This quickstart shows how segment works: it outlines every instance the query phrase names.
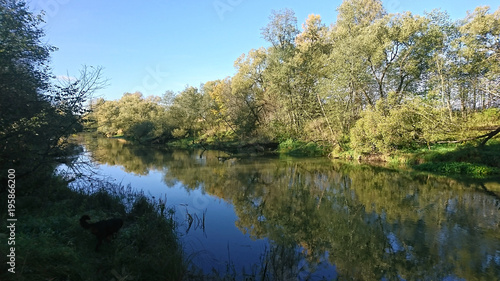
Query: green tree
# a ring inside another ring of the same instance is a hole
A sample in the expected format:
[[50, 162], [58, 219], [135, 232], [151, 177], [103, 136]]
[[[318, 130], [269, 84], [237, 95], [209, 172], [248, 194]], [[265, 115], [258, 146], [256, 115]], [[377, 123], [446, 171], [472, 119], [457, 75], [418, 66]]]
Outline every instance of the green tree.
[[267, 65], [263, 77], [269, 104], [271, 104], [273, 113], [271, 113], [273, 118], [270, 122], [271, 129], [277, 137], [285, 138], [297, 136], [303, 124], [302, 116], [303, 112], [299, 109], [301, 105], [300, 97], [296, 92], [293, 86], [292, 82], [296, 74], [296, 70], [294, 66], [293, 59], [295, 52], [295, 38], [298, 33], [297, 20], [293, 11], [288, 9], [278, 12], [274, 11], [267, 26], [262, 29], [262, 37], [273, 45], [268, 48]]
[[320, 15], [311, 14], [306, 20], [302, 27], [303, 31], [296, 37], [296, 53], [294, 57], [294, 63], [297, 70], [293, 83], [294, 87], [301, 98], [301, 105], [300, 110], [306, 112], [305, 116], [307, 119], [304, 129], [305, 134], [303, 136], [304, 140], [313, 141], [318, 141], [330, 143], [336, 143], [338, 138], [337, 132], [334, 132], [334, 125], [332, 123], [327, 100], [330, 96], [321, 89], [322, 83], [327, 77], [328, 65], [324, 63], [327, 61], [332, 49], [333, 45], [328, 35], [329, 29], [322, 23]]
[[105, 101], [101, 99], [94, 101], [92, 105], [93, 111], [90, 118], [96, 121], [97, 132], [101, 133], [109, 137], [117, 135], [123, 135], [142, 142], [164, 141], [170, 137], [170, 131], [172, 126], [167, 117], [165, 108], [161, 104], [161, 98], [153, 96], [144, 98], [140, 92], [134, 93], [125, 93], [120, 100], [114, 101]]
[[205, 137], [214, 136], [218, 139], [228, 132], [235, 133], [236, 124], [235, 124], [238, 113], [238, 105], [232, 93], [231, 85], [232, 85], [230, 77], [222, 80], [210, 81], [203, 85], [202, 90], [205, 102], [205, 107], [204, 111], [209, 111], [205, 114], [206, 128]]
[[56, 49], [52, 46], [48, 45], [43, 41], [44, 32], [39, 26], [43, 21], [42, 16], [32, 14], [24, 1], [5, 0], [0, 2], [0, 141], [0, 163], [2, 169], [16, 169], [18, 176], [29, 175], [34, 178], [39, 174], [48, 175], [58, 162], [70, 162], [69, 154], [74, 150], [66, 141], [68, 136], [81, 130], [81, 118], [85, 111], [85, 102], [95, 90], [104, 85], [101, 78], [101, 68], [84, 68], [79, 78], [59, 84], [54, 84], [50, 81], [51, 75], [48, 64], [50, 53]]
[[1, 66], [0, 71], [0, 127], [1, 157], [2, 169], [15, 168], [20, 169], [25, 162], [30, 156], [30, 152], [35, 157], [43, 153], [38, 145], [41, 140], [39, 136], [43, 130], [44, 120], [50, 109], [50, 105], [40, 93], [49, 89], [49, 72], [46, 66], [51, 52], [56, 48], [42, 43], [43, 31], [38, 27], [43, 21], [41, 16], [35, 16], [29, 12], [26, 3], [19, 1], [0, 1], [0, 62]]
[[206, 113], [203, 109], [203, 97], [197, 88], [190, 86], [186, 86], [186, 88], [175, 97], [173, 103], [168, 112], [168, 118], [173, 119], [174, 132], [175, 130], [174, 137], [197, 137], [202, 127], [201, 123], [206, 119]]
[[274, 109], [267, 96], [264, 80], [264, 74], [267, 64], [267, 53], [264, 48], [256, 49], [252, 50], [246, 55], [241, 56], [233, 63], [238, 72], [232, 77], [232, 94], [239, 102], [240, 106], [239, 110], [242, 112], [237, 120], [239, 128], [240, 126], [243, 135], [251, 135], [258, 132], [259, 135], [264, 138], [275, 138], [265, 125], [273, 119], [273, 115]]
[[464, 77], [463, 81], [466, 93], [463, 97], [461, 97], [463, 111], [468, 107], [474, 109], [481, 107], [488, 107], [494, 104], [495, 99], [500, 98], [499, 92], [500, 88], [499, 78], [500, 76], [500, 47], [498, 43], [500, 40], [500, 7], [496, 12], [489, 14], [489, 7], [477, 7], [473, 13], [468, 14], [460, 28], [461, 37], [459, 39], [460, 47], [459, 54], [463, 58], [462, 73]]

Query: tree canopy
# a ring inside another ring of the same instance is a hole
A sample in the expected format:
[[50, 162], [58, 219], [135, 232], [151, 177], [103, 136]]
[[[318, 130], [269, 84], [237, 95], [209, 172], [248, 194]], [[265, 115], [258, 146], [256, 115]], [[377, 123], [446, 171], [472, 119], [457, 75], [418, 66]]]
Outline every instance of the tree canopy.
[[0, 2], [0, 144], [0, 165], [3, 170], [15, 169], [18, 176], [29, 175], [36, 177], [37, 172], [44, 171], [50, 173], [57, 163], [69, 161], [69, 156], [73, 147], [66, 142], [67, 137], [82, 130], [81, 116], [86, 113], [85, 102], [95, 90], [103, 86], [106, 82], [101, 79], [101, 68], [94, 68], [86, 67], [80, 72], [81, 76], [72, 80], [54, 81], [49, 66], [50, 53], [57, 49], [43, 42], [44, 31], [39, 27], [43, 20], [42, 15], [35, 15], [31, 13], [24, 1], [5, 0]]
[[[338, 8], [337, 21], [328, 25], [323, 23], [320, 15], [309, 15], [300, 29], [294, 12], [288, 9], [272, 12], [269, 22], [260, 32], [270, 46], [252, 50], [235, 60], [236, 72], [233, 76], [206, 82], [198, 88], [190, 86], [175, 95], [167, 91], [171, 102], [155, 110], [162, 113], [151, 119], [150, 130], [157, 132], [150, 137], [166, 139], [190, 137], [203, 139], [249, 140], [253, 139], [279, 141], [293, 139], [328, 146], [334, 151], [353, 149], [369, 153], [385, 153], [396, 149], [409, 148], [436, 142], [492, 138], [500, 127], [500, 66], [500, 10], [491, 13], [489, 7], [478, 7], [464, 19], [452, 21], [445, 11], [436, 10], [420, 16], [407, 12], [389, 14], [379, 0], [345, 0]], [[127, 94], [119, 101], [102, 101], [96, 104], [103, 107], [94, 113], [100, 132], [109, 135], [117, 134], [118, 130], [107, 125], [113, 119], [115, 126], [124, 122], [119, 115], [108, 118], [111, 113], [106, 107], [121, 106]], [[124, 127], [120, 132], [137, 137], [135, 132]], [[145, 120], [138, 114], [135, 119], [128, 120], [139, 124]], [[134, 103], [139, 108], [143, 103]]]

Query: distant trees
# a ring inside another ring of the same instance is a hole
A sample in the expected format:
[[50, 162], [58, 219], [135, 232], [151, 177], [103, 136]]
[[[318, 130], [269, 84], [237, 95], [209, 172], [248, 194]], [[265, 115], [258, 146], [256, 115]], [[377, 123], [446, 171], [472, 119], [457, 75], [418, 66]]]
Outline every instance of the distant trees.
[[[462, 20], [452, 22], [446, 13], [437, 10], [422, 16], [409, 13], [388, 14], [379, 0], [346, 0], [339, 6], [337, 21], [329, 26], [322, 23], [320, 15], [310, 15], [299, 30], [293, 10], [273, 11], [268, 24], [262, 30], [262, 36], [271, 46], [250, 51], [235, 60], [236, 74], [232, 77], [207, 82], [198, 88], [190, 87], [174, 96], [171, 92], [159, 102], [163, 110], [164, 126], [155, 125], [161, 117], [147, 119], [152, 122], [147, 128], [162, 128], [150, 137], [201, 137], [205, 140], [240, 139], [282, 140], [293, 139], [319, 143], [340, 151], [352, 148], [365, 152], [383, 152], [441, 141], [454, 141], [484, 135], [486, 127], [493, 132], [500, 126], [500, 116], [492, 114], [500, 105], [500, 10], [490, 14], [488, 7], [479, 7]], [[107, 134], [116, 134], [117, 130], [111, 127], [125, 121], [110, 122], [108, 117], [103, 117], [99, 130]], [[139, 133], [122, 127], [122, 132], [133, 135]], [[129, 120], [144, 122], [141, 116]], [[111, 106], [114, 102], [104, 102], [103, 107]], [[111, 114], [113, 108], [101, 111]]]
[[164, 109], [160, 104], [160, 98], [156, 97], [152, 97], [144, 98], [141, 93], [126, 93], [119, 101], [105, 101], [103, 98], [95, 100], [91, 103], [92, 114], [87, 117], [89, 122], [96, 126], [96, 131], [106, 136], [125, 135], [132, 136], [140, 141], [150, 141], [162, 137], [167, 126], [168, 128], [167, 120]]

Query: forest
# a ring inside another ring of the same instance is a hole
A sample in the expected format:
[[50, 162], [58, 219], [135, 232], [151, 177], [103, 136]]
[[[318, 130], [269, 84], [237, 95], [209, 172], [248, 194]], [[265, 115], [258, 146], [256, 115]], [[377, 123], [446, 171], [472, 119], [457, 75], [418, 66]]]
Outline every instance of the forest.
[[481, 146], [500, 132], [500, 9], [493, 12], [489, 7], [478, 7], [463, 19], [453, 21], [445, 11], [435, 10], [423, 15], [416, 15], [409, 12], [389, 14], [378, 0], [348, 0], [339, 5], [337, 21], [328, 25], [322, 22], [320, 15], [311, 14], [299, 28], [294, 12], [288, 9], [273, 11], [268, 24], [260, 30], [269, 46], [251, 50], [234, 61], [235, 72], [234, 76], [206, 82], [198, 87], [188, 86], [181, 92], [166, 91], [162, 96], [145, 97], [140, 93], [125, 93], [120, 100], [94, 99], [90, 105], [91, 112], [85, 120], [87, 126], [106, 136], [122, 136], [145, 143], [160, 143], [189, 138], [201, 143], [241, 142], [245, 143], [288, 142], [311, 143], [334, 156], [350, 151], [367, 154], [389, 153], [396, 150], [426, 147], [440, 143], [452, 143], [475, 140]]

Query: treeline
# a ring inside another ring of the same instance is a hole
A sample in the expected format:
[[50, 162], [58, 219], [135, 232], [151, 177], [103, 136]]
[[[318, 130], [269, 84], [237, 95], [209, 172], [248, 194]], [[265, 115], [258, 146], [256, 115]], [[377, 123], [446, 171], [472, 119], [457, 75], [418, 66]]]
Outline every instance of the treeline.
[[329, 26], [323, 23], [319, 15], [310, 15], [299, 30], [293, 10], [285, 10], [272, 13], [268, 25], [263, 28], [261, 34], [270, 44], [267, 48], [254, 49], [235, 60], [236, 74], [231, 77], [207, 82], [198, 88], [189, 86], [178, 94], [168, 91], [161, 97], [143, 97], [140, 93], [126, 94], [117, 101], [96, 100], [91, 103], [92, 113], [87, 120], [88, 124], [107, 136], [122, 135], [144, 141], [162, 142], [178, 138], [196, 138], [201, 141], [283, 141], [289, 139], [326, 145], [336, 152], [352, 149], [362, 152], [378, 153], [430, 144], [437, 142], [465, 140], [481, 137], [485, 141], [493, 137], [500, 127], [500, 9], [492, 13], [488, 7], [478, 7], [463, 19], [453, 22], [445, 12], [435, 10], [422, 16], [409, 13], [388, 14], [379, 0], [345, 0], [338, 8], [337, 21]]

